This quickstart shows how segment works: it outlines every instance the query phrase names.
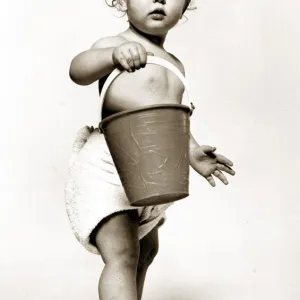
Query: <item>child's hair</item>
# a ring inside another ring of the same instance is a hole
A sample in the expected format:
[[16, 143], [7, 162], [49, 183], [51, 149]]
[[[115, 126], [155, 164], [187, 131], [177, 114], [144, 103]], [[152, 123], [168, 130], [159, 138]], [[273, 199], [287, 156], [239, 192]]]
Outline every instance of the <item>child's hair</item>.
[[[105, 2], [106, 2], [108, 6], [116, 8], [118, 11], [122, 11], [121, 4], [122, 4], [122, 0], [105, 0]], [[196, 7], [194, 3], [196, 1], [192, 0], [188, 0], [186, 5], [184, 11], [187, 10], [192, 10], [196, 9]]]
[[116, 8], [118, 10], [120, 10], [120, 1], [118, 0], [110, 0], [111, 3], [108, 2], [108, 0], [105, 0], [105, 1], [108, 6]]

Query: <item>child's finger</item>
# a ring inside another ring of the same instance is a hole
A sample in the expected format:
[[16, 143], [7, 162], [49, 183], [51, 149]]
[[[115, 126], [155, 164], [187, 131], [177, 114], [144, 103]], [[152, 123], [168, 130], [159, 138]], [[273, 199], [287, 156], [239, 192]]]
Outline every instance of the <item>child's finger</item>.
[[217, 161], [220, 163], [225, 164], [231, 166], [233, 166], [233, 164], [229, 159], [222, 155], [218, 154], [216, 155], [217, 157]]
[[141, 67], [145, 67], [147, 60], [147, 55], [146, 50], [142, 47], [144, 46], [141, 46], [137, 48], [139, 53], [140, 59], [140, 61]]
[[137, 70], [140, 69], [140, 56], [137, 48], [130, 48], [129, 50], [131, 54], [133, 60], [134, 68], [135, 69]]
[[134, 60], [132, 55], [129, 48], [127, 51], [123, 53], [124, 57], [125, 57], [128, 64], [132, 71], [134, 71]]
[[209, 183], [211, 186], [215, 187], [216, 185], [214, 180], [212, 176], [211, 175], [207, 177], [206, 178], [206, 179]]
[[227, 179], [224, 175], [220, 170], [215, 170], [213, 173], [213, 175], [220, 179], [220, 181], [221, 181], [226, 185], [228, 184], [228, 180]]
[[202, 151], [206, 154], [208, 154], [214, 152], [216, 149], [216, 147], [209, 146], [207, 145], [203, 145], [201, 148]]
[[235, 171], [229, 167], [225, 165], [221, 164], [217, 164], [217, 168], [222, 171], [224, 171], [231, 175], [235, 175]]
[[120, 55], [117, 59], [118, 62], [123, 69], [128, 71], [131, 72], [132, 72], [131, 68], [128, 63], [126, 58], [122, 55]]

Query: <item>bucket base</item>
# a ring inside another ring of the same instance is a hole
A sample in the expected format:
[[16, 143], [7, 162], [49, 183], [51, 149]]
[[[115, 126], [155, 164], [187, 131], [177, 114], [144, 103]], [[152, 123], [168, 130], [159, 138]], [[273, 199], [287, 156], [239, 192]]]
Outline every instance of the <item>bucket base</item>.
[[162, 194], [153, 196], [135, 201], [131, 203], [131, 206], [137, 207], [144, 206], [151, 206], [164, 204], [177, 201], [178, 200], [185, 198], [189, 196], [189, 193], [171, 193], [173, 194], [168, 193], [166, 194]]

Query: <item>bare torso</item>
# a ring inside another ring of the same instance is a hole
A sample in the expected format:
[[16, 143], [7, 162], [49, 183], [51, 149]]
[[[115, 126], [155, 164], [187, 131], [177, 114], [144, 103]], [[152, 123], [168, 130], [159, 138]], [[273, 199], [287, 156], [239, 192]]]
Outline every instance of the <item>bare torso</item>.
[[[184, 86], [175, 74], [160, 66], [148, 64], [145, 68], [139, 69], [132, 73], [125, 72], [116, 78], [107, 91], [106, 97], [103, 105], [102, 114], [102, 119], [110, 115], [124, 110], [137, 108], [137, 107], [141, 106], [166, 103], [181, 103], [181, 99], [184, 91]], [[147, 50], [147, 52], [151, 52], [156, 56], [165, 59], [171, 63], [183, 73], [184, 71], [182, 65], [177, 59], [162, 48], [157, 46], [154, 44], [139, 40], [140, 39], [125, 32], [119, 35], [119, 37], [124, 38], [124, 42], [133, 41], [141, 43]], [[99, 90], [100, 92], [107, 77], [103, 77], [99, 82]]]

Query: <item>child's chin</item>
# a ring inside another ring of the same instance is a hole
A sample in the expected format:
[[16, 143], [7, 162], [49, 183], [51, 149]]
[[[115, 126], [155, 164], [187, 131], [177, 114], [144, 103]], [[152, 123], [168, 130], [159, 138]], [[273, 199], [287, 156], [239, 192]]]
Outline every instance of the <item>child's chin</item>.
[[161, 22], [153, 22], [146, 27], [145, 27], [143, 31], [148, 34], [155, 35], [159, 34], [163, 34], [167, 33], [170, 29], [171, 28], [166, 28], [165, 24], [164, 24]]

